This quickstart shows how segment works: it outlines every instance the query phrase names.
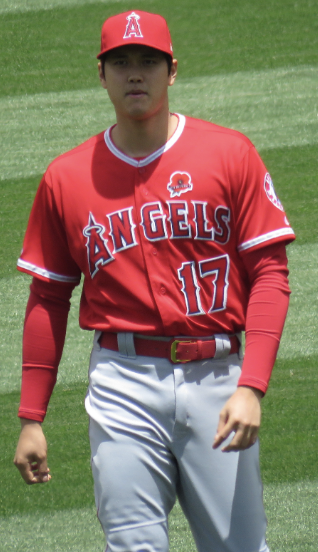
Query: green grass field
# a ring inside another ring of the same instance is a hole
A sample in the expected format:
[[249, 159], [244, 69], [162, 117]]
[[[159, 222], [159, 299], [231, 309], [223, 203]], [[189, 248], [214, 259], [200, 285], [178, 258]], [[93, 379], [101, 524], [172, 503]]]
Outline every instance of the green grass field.
[[[272, 552], [317, 552], [318, 532], [318, 352], [317, 344], [318, 202], [317, 162], [318, 154], [318, 5], [316, 0], [283, 0], [201, 1], [198, 5], [188, 0], [139, 0], [135, 2], [116, 0], [0, 0], [0, 40], [1, 62], [0, 100], [1, 133], [0, 184], [0, 481], [0, 549], [6, 552], [102, 552], [104, 541], [95, 513], [89, 461], [88, 424], [83, 404], [86, 390], [88, 360], [92, 334], [78, 330], [77, 317], [79, 290], [75, 291], [69, 322], [67, 339], [58, 380], [44, 425], [49, 445], [49, 462], [53, 478], [49, 485], [29, 487], [24, 484], [12, 462], [20, 424], [16, 416], [19, 398], [22, 326], [30, 279], [15, 270], [31, 205], [42, 173], [54, 157], [113, 123], [112, 109], [105, 93], [99, 86], [96, 64], [101, 24], [106, 17], [119, 11], [142, 9], [161, 13], [168, 19], [179, 64], [178, 82], [171, 90], [171, 108], [182, 113], [207, 119], [236, 129], [248, 135], [256, 145], [272, 175], [276, 189], [297, 235], [297, 242], [288, 248], [292, 297], [284, 334], [269, 390], [263, 401], [263, 421], [261, 431], [261, 462], [266, 510], [269, 522], [268, 539]], [[170, 518], [171, 552], [194, 552], [195, 547], [178, 503]]]

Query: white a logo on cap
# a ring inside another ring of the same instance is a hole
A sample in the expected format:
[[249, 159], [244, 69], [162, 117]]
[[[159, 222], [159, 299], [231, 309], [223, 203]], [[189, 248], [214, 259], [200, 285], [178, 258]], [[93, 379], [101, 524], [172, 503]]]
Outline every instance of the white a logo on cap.
[[128, 22], [126, 28], [123, 38], [129, 38], [132, 36], [143, 38], [139, 24], [138, 20], [141, 19], [139, 18], [141, 17], [133, 12], [127, 17]]

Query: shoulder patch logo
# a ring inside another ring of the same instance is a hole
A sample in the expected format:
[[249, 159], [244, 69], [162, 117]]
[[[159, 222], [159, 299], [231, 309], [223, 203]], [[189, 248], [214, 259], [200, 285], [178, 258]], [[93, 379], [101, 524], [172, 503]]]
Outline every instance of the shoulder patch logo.
[[176, 196], [180, 196], [181, 194], [193, 190], [193, 185], [190, 174], [186, 172], [181, 172], [177, 171], [172, 174], [170, 178], [170, 182], [168, 183], [167, 188], [170, 193], [170, 197], [172, 198]]
[[276, 194], [273, 183], [271, 177], [269, 173], [266, 173], [264, 181], [264, 187], [266, 194], [268, 198], [273, 204], [276, 207], [282, 211], [284, 211], [284, 210], [283, 206], [278, 197]]
[[134, 12], [132, 12], [127, 18], [128, 22], [126, 28], [125, 33], [123, 37], [124, 39], [129, 38], [132, 36], [143, 38], [143, 37], [138, 20], [140, 19], [140, 16], [138, 15]]

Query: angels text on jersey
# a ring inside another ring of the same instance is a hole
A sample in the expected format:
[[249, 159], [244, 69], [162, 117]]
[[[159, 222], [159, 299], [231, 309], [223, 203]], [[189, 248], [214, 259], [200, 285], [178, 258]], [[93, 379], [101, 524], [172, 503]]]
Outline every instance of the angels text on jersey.
[[[159, 201], [144, 204], [141, 208], [139, 225], [143, 236], [149, 242], [156, 242], [163, 240], [193, 239], [214, 242], [224, 246], [229, 240], [231, 215], [230, 208], [220, 205], [208, 214], [208, 202], [172, 200], [166, 202], [167, 214], [165, 212], [164, 205]], [[93, 213], [89, 213], [88, 224], [83, 230], [83, 234], [86, 238], [86, 244], [89, 269], [92, 279], [96, 275], [100, 268], [116, 260], [116, 254], [139, 245], [138, 241], [133, 207], [128, 207], [105, 215], [105, 221], [97, 220]], [[197, 272], [200, 277], [211, 276], [213, 288], [211, 293], [212, 301], [210, 312], [224, 309], [226, 305], [229, 265], [229, 256], [225, 255], [201, 261], [196, 269], [194, 261], [184, 262], [178, 270], [178, 275], [182, 292], [185, 300], [187, 315], [192, 316], [205, 314], [200, 301], [200, 289]], [[108, 221], [108, 230], [105, 229]]]
[[[231, 218], [230, 209], [224, 206], [219, 206], [214, 210], [212, 222], [207, 215], [207, 202], [191, 201], [191, 206], [185, 201], [167, 201], [169, 216], [164, 212], [163, 204], [159, 201], [147, 203], [142, 206], [140, 214], [140, 224], [145, 239], [152, 242], [168, 239], [189, 239], [213, 241], [223, 245], [228, 242], [230, 235], [230, 222]], [[86, 243], [90, 273], [93, 278], [101, 266], [115, 260], [115, 254], [130, 248], [139, 245], [136, 236], [136, 226], [133, 215], [133, 206], [105, 215], [105, 221], [96, 220], [93, 213], [89, 213], [88, 225], [83, 229], [83, 235], [87, 238]], [[107, 219], [110, 229], [107, 231], [105, 225]], [[191, 224], [190, 215], [193, 223], [194, 229]]]

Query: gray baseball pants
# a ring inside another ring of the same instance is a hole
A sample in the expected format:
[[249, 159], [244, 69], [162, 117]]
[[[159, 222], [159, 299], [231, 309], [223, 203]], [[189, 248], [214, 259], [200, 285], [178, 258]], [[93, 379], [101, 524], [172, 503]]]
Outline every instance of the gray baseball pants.
[[226, 453], [211, 449], [221, 408], [236, 389], [240, 371], [241, 361], [236, 353], [223, 360], [204, 360], [181, 364], [173, 364], [165, 359], [137, 356], [128, 351], [113, 352], [99, 346], [96, 332], [91, 358], [89, 376], [89, 387], [85, 403], [90, 420], [91, 461], [95, 487], [95, 498], [99, 519], [107, 539], [107, 552], [169, 552], [168, 517], [177, 497], [187, 518], [199, 552], [269, 552], [265, 539], [266, 523], [262, 497], [262, 486], [259, 469], [259, 442], [246, 451]]

